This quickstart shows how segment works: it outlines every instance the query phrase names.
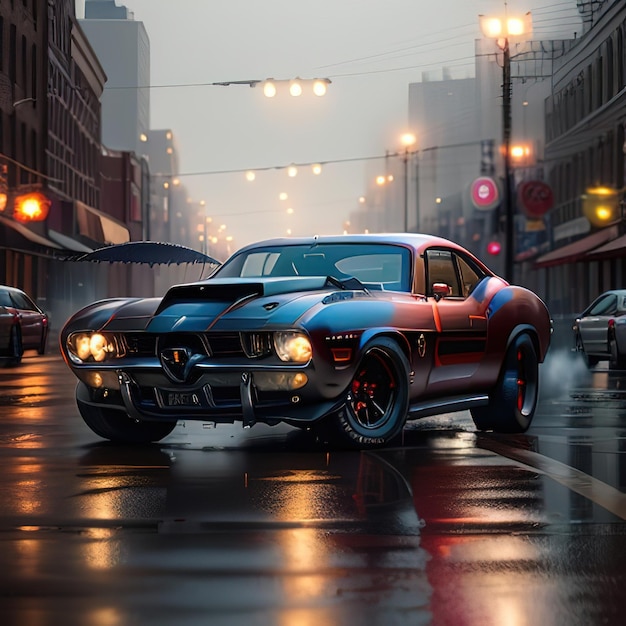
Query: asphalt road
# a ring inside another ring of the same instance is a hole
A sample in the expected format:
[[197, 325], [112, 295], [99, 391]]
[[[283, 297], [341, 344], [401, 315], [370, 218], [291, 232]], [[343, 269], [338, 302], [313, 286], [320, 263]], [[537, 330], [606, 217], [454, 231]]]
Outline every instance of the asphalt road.
[[181, 424], [159, 445], [132, 448], [103, 443], [82, 423], [74, 404], [74, 380], [54, 349], [43, 358], [28, 352], [19, 368], [0, 368], [0, 623], [9, 626], [116, 626], [120, 625], [303, 626], [426, 624], [459, 626], [622, 624], [626, 613], [626, 455], [626, 377], [601, 367], [590, 373], [564, 349], [556, 349], [542, 369], [541, 407], [528, 434], [512, 437], [476, 433], [468, 413], [462, 412], [410, 423], [399, 446], [375, 452], [340, 452], [323, 449], [305, 434], [287, 427], [241, 429], [240, 425], [206, 428], [200, 423]]

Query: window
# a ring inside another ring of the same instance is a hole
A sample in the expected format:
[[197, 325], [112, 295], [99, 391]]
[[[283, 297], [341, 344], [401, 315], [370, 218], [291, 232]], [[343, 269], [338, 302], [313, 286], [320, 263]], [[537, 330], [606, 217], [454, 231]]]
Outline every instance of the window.
[[602, 298], [595, 304], [588, 311], [587, 315], [609, 315], [613, 314], [616, 310], [617, 306], [617, 297], [613, 294]]
[[449, 296], [458, 297], [468, 297], [480, 281], [485, 277], [485, 273], [470, 259], [456, 252], [437, 249], [431, 249], [426, 252], [427, 295], [433, 295], [434, 291], [433, 285], [438, 283], [448, 285]]
[[243, 265], [240, 276], [242, 277], [265, 276], [270, 275], [273, 268], [279, 255], [278, 253], [266, 252], [262, 252], [258, 253], [254, 253], [247, 256]]
[[427, 295], [434, 295], [434, 284], [445, 284], [449, 286], [448, 295], [457, 297], [461, 295], [461, 290], [451, 251], [438, 250], [430, 249], [426, 253]]

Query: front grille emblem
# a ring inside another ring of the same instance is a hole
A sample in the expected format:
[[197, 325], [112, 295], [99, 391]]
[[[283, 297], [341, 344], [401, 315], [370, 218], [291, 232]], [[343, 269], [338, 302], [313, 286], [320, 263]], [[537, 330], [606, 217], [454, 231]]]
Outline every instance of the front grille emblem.
[[[193, 365], [197, 360], [189, 349], [184, 347], [171, 348], [163, 349], [160, 354], [160, 360], [161, 364], [169, 378], [176, 382], [182, 383], [186, 381]], [[197, 357], [201, 355], [194, 355]]]

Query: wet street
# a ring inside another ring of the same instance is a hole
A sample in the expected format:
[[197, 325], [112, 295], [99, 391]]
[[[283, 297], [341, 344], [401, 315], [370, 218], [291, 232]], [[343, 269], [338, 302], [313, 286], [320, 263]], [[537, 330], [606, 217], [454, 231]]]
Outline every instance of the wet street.
[[590, 372], [566, 350], [554, 350], [542, 368], [541, 407], [525, 436], [479, 435], [466, 411], [410, 423], [399, 446], [375, 452], [340, 452], [322, 448], [304, 433], [285, 427], [208, 426], [198, 423], [181, 424], [161, 444], [136, 448], [116, 446], [99, 439], [83, 423], [74, 404], [74, 380], [52, 344], [48, 356], [27, 353], [20, 367], [0, 369], [0, 564], [0, 623], [9, 626], [117, 626], [132, 624], [238, 626], [306, 626], [426, 624], [463, 626], [586, 625], [623, 623], [626, 610], [626, 373], [609, 373], [604, 362]]

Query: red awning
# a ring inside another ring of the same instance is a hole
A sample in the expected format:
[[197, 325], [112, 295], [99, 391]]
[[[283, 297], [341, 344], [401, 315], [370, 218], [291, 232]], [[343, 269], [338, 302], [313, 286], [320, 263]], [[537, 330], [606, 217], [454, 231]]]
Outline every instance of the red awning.
[[542, 268], [585, 260], [592, 260], [591, 256], [587, 254], [611, 240], [617, 239], [618, 233], [618, 226], [612, 226], [596, 232], [575, 242], [556, 249], [538, 258], [535, 262], [534, 268]]
[[626, 256], [626, 235], [617, 238], [604, 245], [589, 252], [586, 256], [589, 260], [597, 260], [621, 257]]

